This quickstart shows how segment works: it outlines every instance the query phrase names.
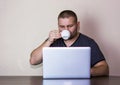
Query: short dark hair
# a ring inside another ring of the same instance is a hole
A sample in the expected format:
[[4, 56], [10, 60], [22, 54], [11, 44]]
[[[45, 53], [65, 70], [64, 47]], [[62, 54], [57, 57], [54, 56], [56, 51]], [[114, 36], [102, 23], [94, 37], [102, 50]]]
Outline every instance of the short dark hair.
[[58, 16], [58, 20], [60, 18], [65, 18], [74, 17], [76, 23], [77, 21], [77, 17], [76, 13], [70, 10], [66, 10], [62, 11]]

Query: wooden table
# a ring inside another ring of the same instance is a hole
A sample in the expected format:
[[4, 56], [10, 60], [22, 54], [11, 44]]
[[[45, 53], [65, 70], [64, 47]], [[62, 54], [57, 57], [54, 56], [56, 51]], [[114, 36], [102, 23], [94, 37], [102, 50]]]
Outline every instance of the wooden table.
[[120, 85], [120, 77], [111, 76], [109, 77], [94, 77], [90, 79], [43, 79], [42, 76], [0, 76], [0, 85]]

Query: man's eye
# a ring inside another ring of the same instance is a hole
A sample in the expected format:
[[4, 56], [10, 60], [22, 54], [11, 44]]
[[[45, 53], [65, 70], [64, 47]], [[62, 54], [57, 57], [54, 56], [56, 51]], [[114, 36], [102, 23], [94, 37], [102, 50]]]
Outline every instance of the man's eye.
[[64, 28], [64, 26], [60, 26], [60, 28]]
[[73, 27], [73, 25], [69, 25], [68, 27]]

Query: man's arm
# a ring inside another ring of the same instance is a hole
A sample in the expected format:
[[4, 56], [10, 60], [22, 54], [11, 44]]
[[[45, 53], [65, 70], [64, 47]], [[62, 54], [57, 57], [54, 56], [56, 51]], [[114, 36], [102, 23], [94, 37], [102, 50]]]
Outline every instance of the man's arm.
[[32, 51], [30, 58], [30, 64], [35, 65], [40, 64], [42, 61], [42, 51], [43, 47], [49, 47], [50, 46], [52, 42], [51, 42], [48, 40], [47, 40], [37, 48], [36, 49]]
[[49, 36], [49, 38], [45, 41], [44, 42], [44, 43], [39, 46], [39, 47], [32, 51], [30, 59], [30, 64], [35, 65], [40, 64], [42, 61], [42, 51], [43, 47], [49, 47], [56, 39], [61, 38], [61, 36], [58, 30], [52, 30], [54, 31], [50, 31]]
[[109, 69], [108, 65], [104, 59], [103, 61], [101, 61], [94, 65], [91, 69], [91, 76], [108, 76], [109, 74]]

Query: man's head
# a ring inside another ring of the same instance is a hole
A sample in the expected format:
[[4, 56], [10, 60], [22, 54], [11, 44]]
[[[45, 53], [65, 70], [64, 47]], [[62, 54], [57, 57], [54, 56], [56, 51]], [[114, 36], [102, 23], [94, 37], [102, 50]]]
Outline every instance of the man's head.
[[78, 22], [76, 14], [72, 11], [70, 10], [65, 10], [61, 12], [58, 17], [58, 27], [60, 32], [64, 30], [68, 30], [69, 31], [71, 35], [70, 39], [74, 38], [77, 34], [79, 30], [79, 24], [81, 23]]
[[58, 17], [58, 21], [60, 18], [66, 18], [73, 17], [74, 18], [74, 22], [78, 23], [77, 22], [77, 16], [73, 11], [69, 10], [65, 10], [61, 12]]

